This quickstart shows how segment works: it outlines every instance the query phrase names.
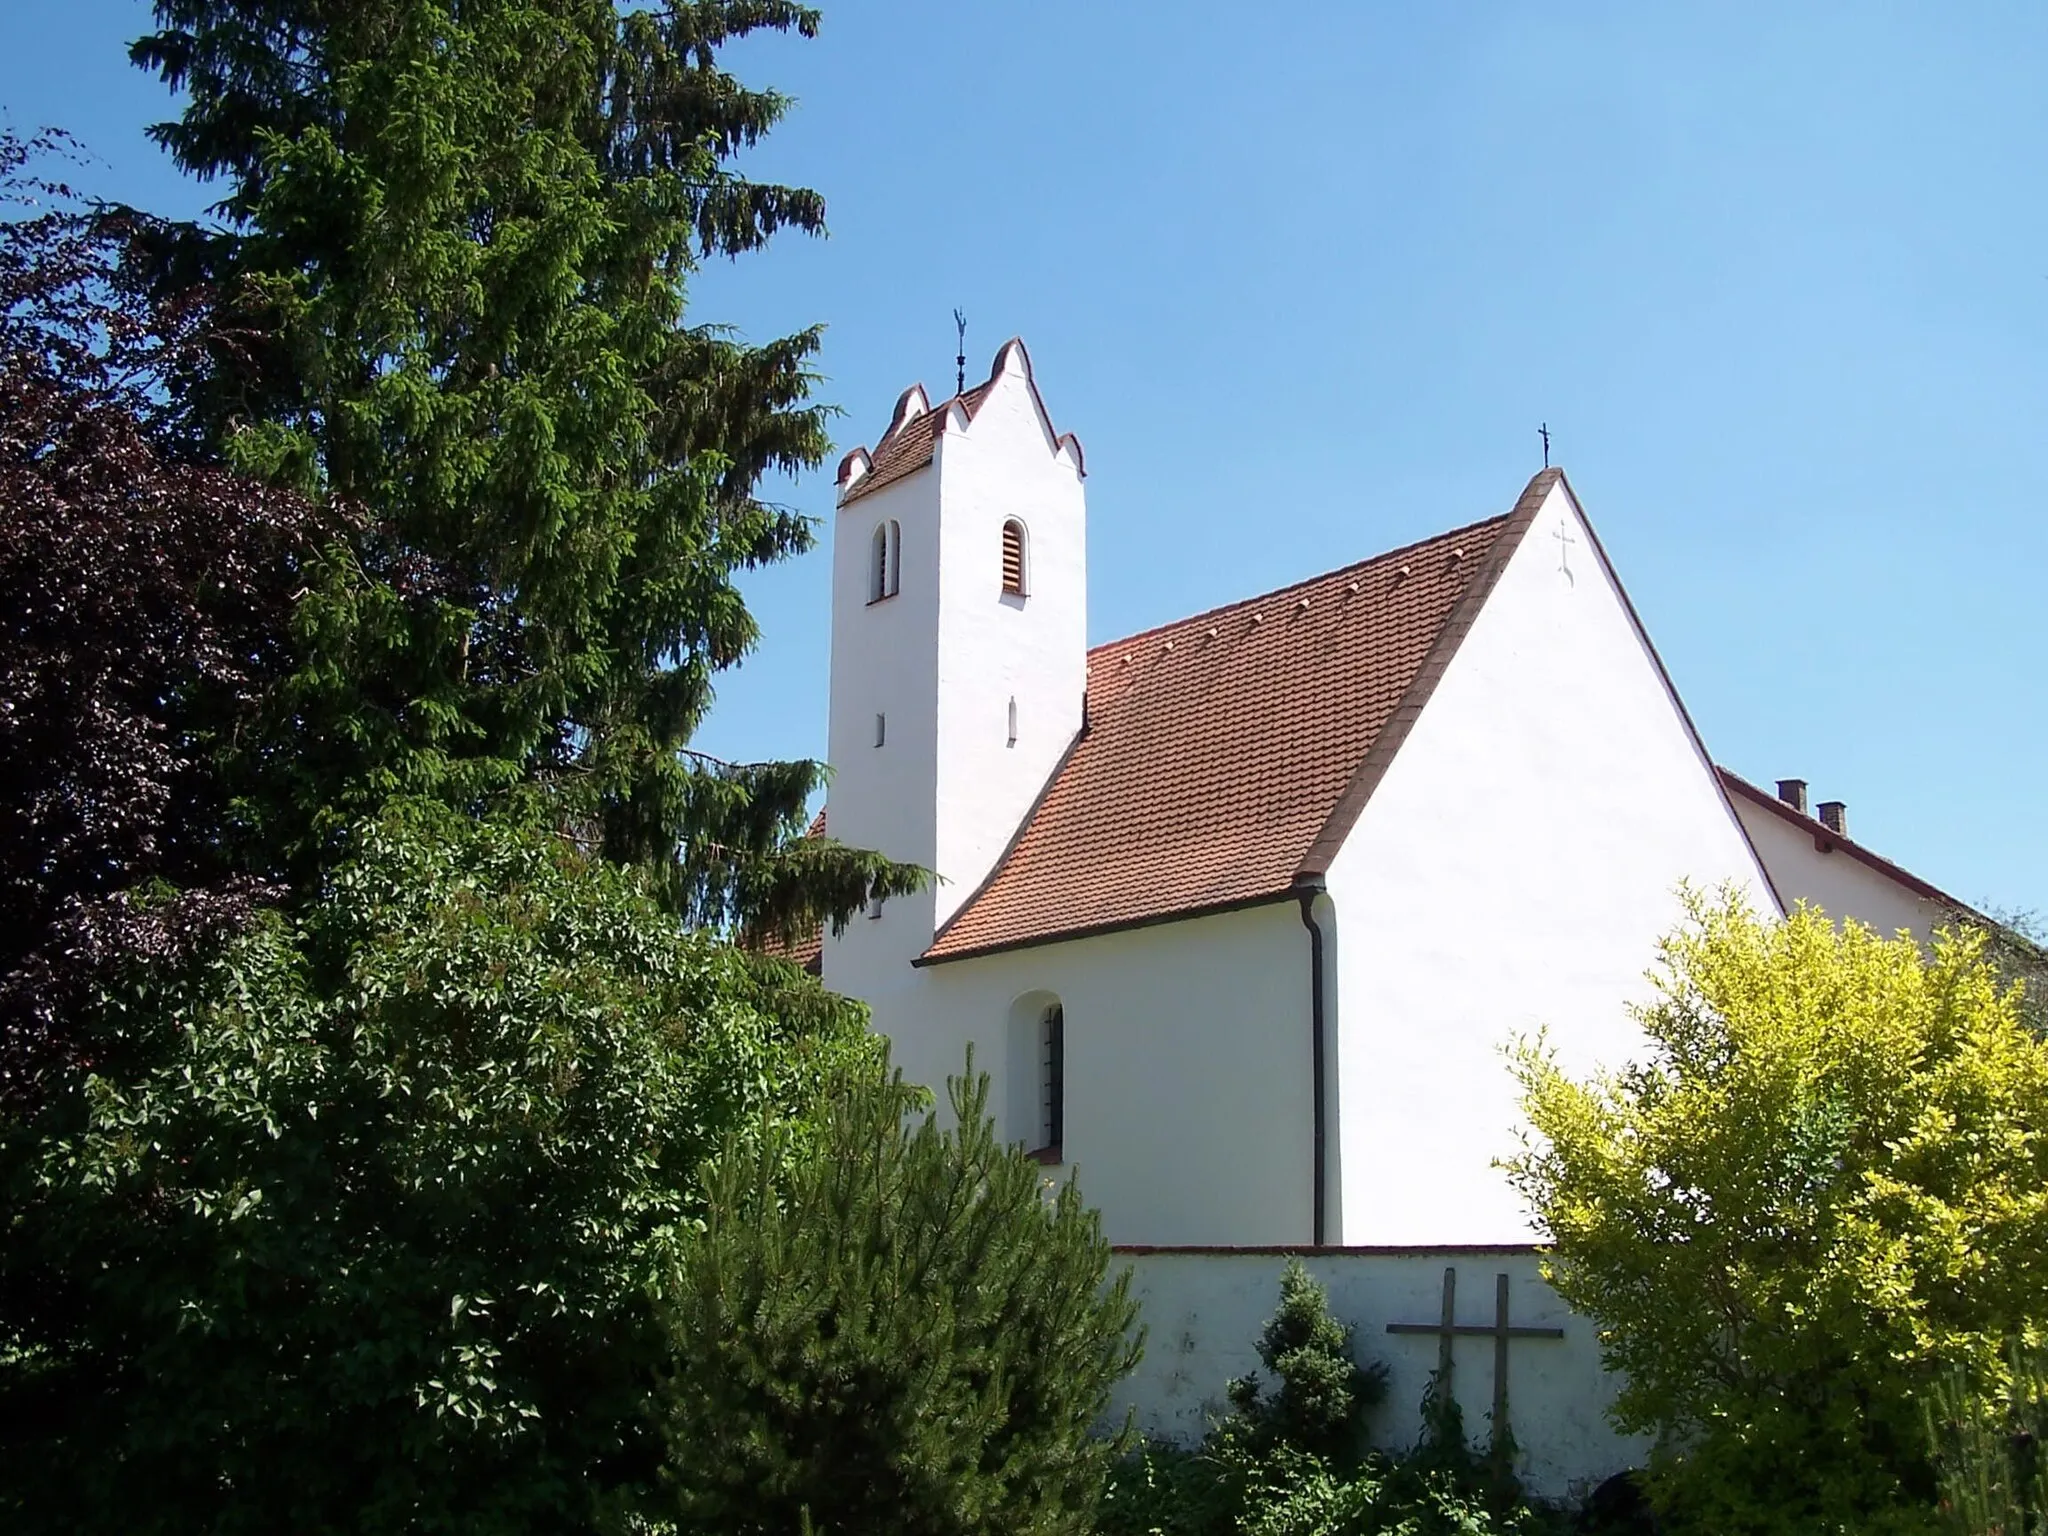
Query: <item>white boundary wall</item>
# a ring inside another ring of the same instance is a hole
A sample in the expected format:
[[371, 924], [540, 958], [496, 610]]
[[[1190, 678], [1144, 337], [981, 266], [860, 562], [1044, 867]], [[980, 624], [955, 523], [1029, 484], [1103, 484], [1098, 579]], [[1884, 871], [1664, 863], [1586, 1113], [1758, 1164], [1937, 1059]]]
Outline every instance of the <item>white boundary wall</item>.
[[[1370, 1422], [1372, 1443], [1391, 1450], [1411, 1446], [1420, 1430], [1419, 1405], [1439, 1352], [1435, 1335], [1390, 1335], [1387, 1323], [1437, 1323], [1446, 1267], [1457, 1270], [1457, 1323], [1490, 1326], [1495, 1318], [1496, 1275], [1508, 1274], [1512, 1325], [1563, 1328], [1565, 1337], [1510, 1340], [1509, 1419], [1520, 1453], [1516, 1470], [1531, 1493], [1552, 1498], [1586, 1488], [1647, 1458], [1647, 1442], [1618, 1435], [1604, 1416], [1616, 1383], [1601, 1367], [1594, 1326], [1568, 1310], [1539, 1274], [1539, 1254], [1529, 1245], [1380, 1249], [1352, 1248], [1116, 1249], [1115, 1268], [1128, 1267], [1147, 1333], [1143, 1361], [1119, 1389], [1112, 1411], [1118, 1422], [1130, 1408], [1146, 1434], [1190, 1444], [1227, 1411], [1226, 1384], [1258, 1369], [1256, 1337], [1277, 1306], [1280, 1277], [1290, 1257], [1297, 1257], [1328, 1293], [1332, 1314], [1355, 1327], [1354, 1352], [1362, 1363], [1384, 1362], [1389, 1369], [1388, 1394]], [[1483, 1449], [1488, 1436], [1493, 1390], [1494, 1340], [1470, 1335], [1454, 1342], [1453, 1381], [1469, 1438]]]

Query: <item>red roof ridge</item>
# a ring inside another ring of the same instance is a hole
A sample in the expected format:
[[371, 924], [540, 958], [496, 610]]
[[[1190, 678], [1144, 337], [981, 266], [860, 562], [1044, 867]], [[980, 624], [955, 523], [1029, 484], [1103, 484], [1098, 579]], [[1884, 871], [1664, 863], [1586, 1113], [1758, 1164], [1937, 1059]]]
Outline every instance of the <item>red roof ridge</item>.
[[1303, 577], [1277, 588], [1153, 626], [1089, 648], [1090, 660], [1113, 652], [1119, 648], [1178, 628], [1221, 617], [1234, 611], [1283, 598], [1299, 589], [1314, 586], [1455, 536], [1483, 532], [1513, 516], [1512, 511], [1492, 515], [1385, 550], [1338, 567]]
[[1502, 518], [1503, 528], [1488, 554], [1486, 564], [1474, 575], [1391, 718], [1374, 737], [1351, 780], [1303, 857], [1295, 876], [1296, 884], [1319, 883], [1418, 719], [1516, 550], [1553, 490], [1561, 483], [1576, 506], [1561, 468], [1547, 466], [1529, 481], [1514, 507]]

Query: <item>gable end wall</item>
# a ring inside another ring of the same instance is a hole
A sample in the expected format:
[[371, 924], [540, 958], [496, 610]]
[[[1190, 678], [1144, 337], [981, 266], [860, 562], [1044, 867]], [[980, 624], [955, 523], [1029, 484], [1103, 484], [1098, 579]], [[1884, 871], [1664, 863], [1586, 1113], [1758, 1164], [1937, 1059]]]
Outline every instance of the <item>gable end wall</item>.
[[1537, 1235], [1493, 1160], [1514, 1153], [1520, 1117], [1502, 1046], [1543, 1026], [1572, 1070], [1636, 1055], [1642, 1037], [1624, 1005], [1645, 995], [1656, 940], [1679, 920], [1678, 883], [1736, 883], [1765, 912], [1777, 905], [1714, 773], [1563, 482], [1556, 483], [1329, 870], [1340, 1006], [1332, 1025], [1336, 1183], [1343, 1191], [1333, 1239], [1347, 1243], [1505, 1242]]

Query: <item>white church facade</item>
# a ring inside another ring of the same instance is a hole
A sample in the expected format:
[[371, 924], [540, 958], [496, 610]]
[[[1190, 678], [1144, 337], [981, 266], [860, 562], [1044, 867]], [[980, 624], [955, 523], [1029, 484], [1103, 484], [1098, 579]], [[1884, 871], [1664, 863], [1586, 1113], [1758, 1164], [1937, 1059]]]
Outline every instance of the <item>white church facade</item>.
[[[814, 953], [825, 985], [866, 1002], [908, 1077], [938, 1086], [973, 1054], [992, 1076], [999, 1131], [1080, 1185], [1137, 1271], [1151, 1342], [1130, 1394], [1149, 1428], [1193, 1435], [1228, 1377], [1246, 1370], [1283, 1253], [1306, 1249], [1368, 1351], [1389, 1362], [1395, 1403], [1414, 1403], [1437, 1347], [1380, 1333], [1384, 1324], [1435, 1320], [1445, 1269], [1459, 1276], [1459, 1311], [1491, 1324], [1496, 1300], [1565, 1337], [1517, 1344], [1514, 1425], [1533, 1485], [1553, 1488], [1623, 1466], [1631, 1453], [1604, 1428], [1597, 1349], [1537, 1277], [1536, 1232], [1494, 1163], [1516, 1148], [1517, 1105], [1502, 1046], [1541, 1027], [1573, 1067], [1625, 1061], [1640, 1043], [1626, 1006], [1643, 995], [1656, 940], [1680, 919], [1679, 887], [1733, 885], [1767, 913], [1798, 900], [1921, 936], [1966, 908], [1850, 841], [1839, 804], [1808, 816], [1799, 783], [1768, 794], [1715, 767], [1562, 471], [1538, 473], [1506, 512], [1232, 605], [1091, 649], [1086, 632], [1085, 463], [1079, 441], [1054, 429], [1021, 342], [1008, 342], [985, 382], [940, 403], [907, 390], [880, 442], [842, 462], [833, 549], [829, 833], [935, 871], [931, 889], [872, 907]], [[1490, 1402], [1484, 1339], [1457, 1381], [1474, 1424]]]

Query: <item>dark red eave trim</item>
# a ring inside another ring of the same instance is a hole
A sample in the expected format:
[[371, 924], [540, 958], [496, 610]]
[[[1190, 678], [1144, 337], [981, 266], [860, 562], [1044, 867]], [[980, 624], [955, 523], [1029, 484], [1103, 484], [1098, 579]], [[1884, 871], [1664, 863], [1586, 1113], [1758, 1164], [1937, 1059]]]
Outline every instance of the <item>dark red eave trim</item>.
[[1296, 883], [1280, 889], [1229, 900], [1106, 921], [1089, 925], [996, 941], [970, 949], [940, 955], [933, 952], [953, 923], [966, 911], [973, 898], [963, 904], [934, 937], [933, 945], [910, 962], [916, 969], [948, 964], [1019, 950], [1087, 939], [1121, 932], [1222, 915], [1297, 900], [1304, 887]]

